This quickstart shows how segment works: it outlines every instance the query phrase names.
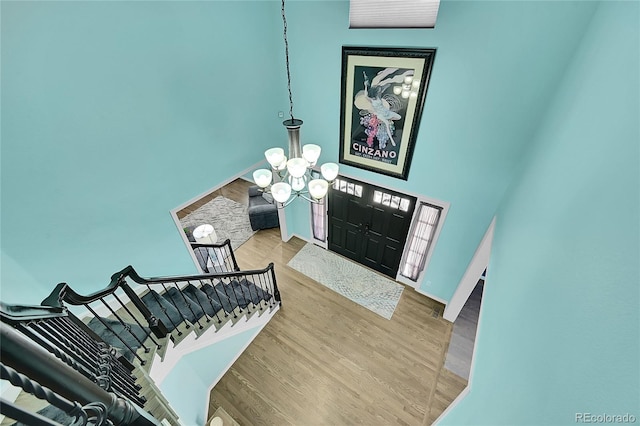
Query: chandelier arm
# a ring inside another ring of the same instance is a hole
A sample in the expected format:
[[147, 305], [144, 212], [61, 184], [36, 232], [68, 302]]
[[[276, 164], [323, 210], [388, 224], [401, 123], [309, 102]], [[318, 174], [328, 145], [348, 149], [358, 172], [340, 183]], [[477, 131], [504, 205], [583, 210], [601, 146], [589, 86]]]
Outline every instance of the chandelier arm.
[[309, 202], [316, 204], [319, 204], [320, 201], [308, 196], [304, 195], [302, 192], [297, 194], [296, 195], [304, 199]]

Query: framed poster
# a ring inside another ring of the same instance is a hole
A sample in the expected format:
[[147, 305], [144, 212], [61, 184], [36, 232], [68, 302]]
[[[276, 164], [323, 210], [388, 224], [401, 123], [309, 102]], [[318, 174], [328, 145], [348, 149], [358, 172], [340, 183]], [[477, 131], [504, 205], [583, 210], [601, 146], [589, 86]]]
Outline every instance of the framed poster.
[[342, 46], [342, 75], [340, 141], [339, 162], [348, 165], [407, 180], [412, 157], [433, 63], [436, 49], [432, 48], [394, 48], [358, 47]]

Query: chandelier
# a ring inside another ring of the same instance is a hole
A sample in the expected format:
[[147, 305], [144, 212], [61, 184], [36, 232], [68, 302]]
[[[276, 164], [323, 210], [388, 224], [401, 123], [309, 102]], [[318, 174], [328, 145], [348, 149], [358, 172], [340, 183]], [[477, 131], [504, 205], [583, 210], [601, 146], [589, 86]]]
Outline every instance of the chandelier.
[[285, 155], [284, 149], [277, 147], [266, 150], [265, 155], [266, 159], [271, 166], [271, 170], [267, 169], [256, 170], [253, 174], [254, 181], [260, 187], [262, 191], [271, 194], [280, 207], [285, 207], [298, 197], [302, 198], [310, 202], [317, 203], [325, 197], [331, 184], [337, 176], [339, 168], [336, 163], [325, 163], [320, 168], [321, 178], [313, 171], [321, 152], [321, 147], [313, 144], [300, 145], [300, 128], [303, 123], [302, 120], [294, 118], [289, 61], [289, 53], [287, 35], [287, 25], [285, 13], [285, 0], [282, 0], [282, 18], [283, 22], [286, 66], [290, 109], [289, 114], [291, 118], [284, 121], [283, 125], [287, 128], [288, 136], [288, 159]]

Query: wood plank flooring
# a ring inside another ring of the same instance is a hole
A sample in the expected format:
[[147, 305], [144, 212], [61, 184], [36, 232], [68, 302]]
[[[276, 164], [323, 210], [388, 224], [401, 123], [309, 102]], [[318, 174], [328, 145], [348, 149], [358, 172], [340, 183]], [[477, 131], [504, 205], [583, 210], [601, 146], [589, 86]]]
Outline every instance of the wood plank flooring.
[[254, 184], [243, 179], [236, 179], [236, 180], [224, 186], [209, 193], [193, 203], [177, 212], [178, 219], [183, 219], [188, 214], [210, 201], [219, 196], [224, 196], [224, 197], [245, 205], [248, 205], [248, 188]]
[[[261, 230], [235, 252], [242, 269], [262, 268], [273, 261], [283, 302], [281, 309], [214, 388], [210, 395], [209, 417], [220, 406], [242, 425], [349, 425], [353, 424], [398, 425], [430, 425], [466, 386], [467, 381], [442, 368], [453, 325], [442, 318], [443, 306], [407, 287], [391, 320], [387, 320], [334, 292], [287, 266], [287, 262], [306, 244], [296, 237], [286, 243], [281, 241], [279, 229]], [[239, 198], [250, 184], [244, 181], [235, 181], [222, 190]]]

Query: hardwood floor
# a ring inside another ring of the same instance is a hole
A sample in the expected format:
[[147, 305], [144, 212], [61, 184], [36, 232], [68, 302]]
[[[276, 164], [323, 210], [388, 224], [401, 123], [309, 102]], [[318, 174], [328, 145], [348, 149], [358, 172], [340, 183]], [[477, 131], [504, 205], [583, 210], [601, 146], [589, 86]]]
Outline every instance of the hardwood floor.
[[[406, 287], [392, 319], [387, 320], [334, 292], [287, 266], [287, 262], [306, 244], [296, 237], [286, 243], [281, 241], [279, 228], [258, 232], [235, 252], [238, 262], [242, 269], [262, 268], [273, 261], [283, 303], [280, 310], [210, 393], [209, 417], [220, 406], [242, 425], [341, 425], [360, 424], [393, 425], [430, 425], [467, 385], [466, 381], [443, 368], [453, 325], [442, 318], [443, 305]], [[235, 181], [216, 195], [242, 197], [250, 183]]]
[[210, 201], [219, 196], [223, 196], [239, 203], [246, 205], [248, 204], [248, 188], [254, 184], [243, 179], [236, 179], [236, 180], [223, 187], [213, 191], [190, 205], [180, 210], [176, 213], [179, 219], [183, 218], [188, 214]]

